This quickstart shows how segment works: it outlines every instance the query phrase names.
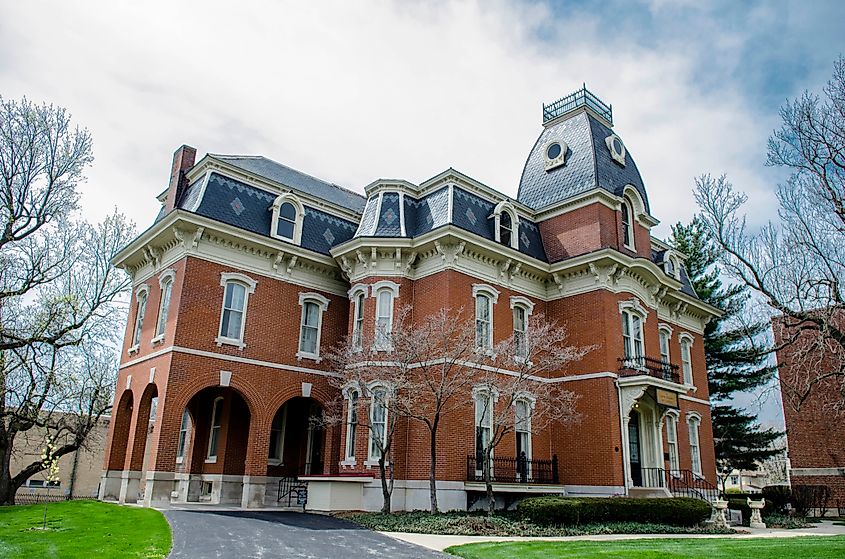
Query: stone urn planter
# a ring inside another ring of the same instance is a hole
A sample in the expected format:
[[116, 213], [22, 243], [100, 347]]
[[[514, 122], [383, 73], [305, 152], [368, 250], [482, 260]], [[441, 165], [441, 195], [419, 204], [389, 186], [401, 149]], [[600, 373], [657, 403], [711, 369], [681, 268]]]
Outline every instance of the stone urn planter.
[[725, 529], [728, 528], [728, 524], [725, 513], [728, 506], [728, 501], [726, 500], [717, 499], [712, 504], [714, 512], [713, 519], [713, 527]]
[[762, 521], [761, 512], [765, 505], [765, 500], [764, 498], [759, 501], [753, 501], [749, 498], [747, 498], [747, 503], [751, 510], [750, 528], [757, 528], [762, 529], [766, 528], [766, 524]]

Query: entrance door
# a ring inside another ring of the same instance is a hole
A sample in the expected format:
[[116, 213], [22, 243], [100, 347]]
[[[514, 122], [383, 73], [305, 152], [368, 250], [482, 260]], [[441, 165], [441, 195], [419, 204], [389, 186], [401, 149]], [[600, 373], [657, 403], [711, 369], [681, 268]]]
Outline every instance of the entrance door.
[[641, 487], [642, 483], [641, 457], [640, 430], [639, 413], [635, 411], [631, 411], [628, 427], [630, 464], [631, 476], [634, 486]]
[[310, 408], [307, 432], [306, 447], [306, 461], [304, 469], [304, 475], [321, 474], [323, 470], [322, 456], [323, 438], [324, 433], [320, 421], [321, 409], [315, 405]]

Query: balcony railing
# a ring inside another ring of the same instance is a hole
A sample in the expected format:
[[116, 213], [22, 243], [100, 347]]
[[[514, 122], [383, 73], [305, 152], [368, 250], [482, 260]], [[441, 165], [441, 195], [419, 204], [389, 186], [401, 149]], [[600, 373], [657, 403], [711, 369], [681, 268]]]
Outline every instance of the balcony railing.
[[605, 119], [612, 125], [613, 120], [612, 113], [612, 105], [606, 104], [584, 86], [582, 88], [551, 103], [547, 104], [543, 104], [543, 123], [548, 122], [579, 107], [586, 106]]
[[618, 359], [620, 364], [619, 369], [620, 376], [631, 376], [644, 375], [680, 384], [679, 366], [675, 364], [661, 360], [643, 356], [635, 356], [633, 357], [623, 357]]
[[[558, 457], [554, 454], [551, 460], [540, 460], [511, 457], [493, 457], [491, 461], [491, 481], [498, 483], [552, 484], [559, 484], [558, 467]], [[467, 460], [467, 481], [484, 482], [483, 460], [477, 460], [476, 455], [468, 455]]]

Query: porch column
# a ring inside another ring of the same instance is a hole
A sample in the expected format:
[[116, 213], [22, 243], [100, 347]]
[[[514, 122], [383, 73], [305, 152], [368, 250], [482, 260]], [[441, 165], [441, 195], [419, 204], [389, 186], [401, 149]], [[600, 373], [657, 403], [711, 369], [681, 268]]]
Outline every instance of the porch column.
[[242, 508], [260, 508], [265, 506], [265, 497], [267, 478], [267, 471], [269, 447], [269, 437], [272, 419], [256, 415], [251, 419], [243, 480], [242, 500], [241, 504]]

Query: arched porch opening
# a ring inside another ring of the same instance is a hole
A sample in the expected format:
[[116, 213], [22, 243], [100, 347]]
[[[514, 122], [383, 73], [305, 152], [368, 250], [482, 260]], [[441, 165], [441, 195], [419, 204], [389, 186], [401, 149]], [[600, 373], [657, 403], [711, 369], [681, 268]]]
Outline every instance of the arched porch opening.
[[113, 430], [107, 466], [107, 470], [117, 470], [122, 471], [126, 463], [126, 457], [129, 435], [134, 407], [134, 400], [132, 391], [127, 389], [122, 394], [117, 405], [114, 409], [112, 416], [112, 420]]
[[323, 417], [324, 411], [321, 405], [315, 399], [308, 397], [294, 397], [285, 402], [277, 411], [272, 421], [269, 436], [267, 475], [271, 477], [293, 477], [307, 475], [316, 475], [324, 473], [326, 448], [326, 438]]
[[131, 461], [129, 469], [133, 471], [142, 471], [139, 486], [139, 494], [143, 495], [146, 483], [146, 473], [148, 466], [157, 409], [158, 396], [157, 385], [149, 384], [145, 389], [139, 401], [137, 420], [135, 430]]

